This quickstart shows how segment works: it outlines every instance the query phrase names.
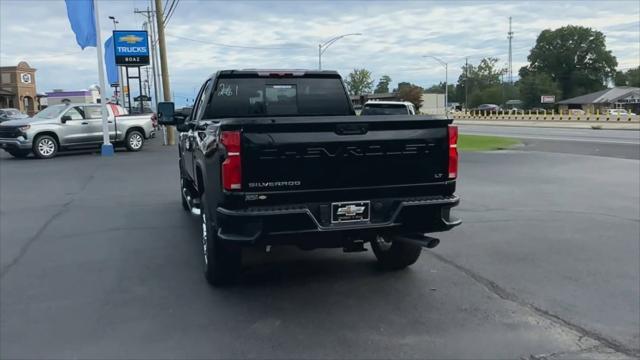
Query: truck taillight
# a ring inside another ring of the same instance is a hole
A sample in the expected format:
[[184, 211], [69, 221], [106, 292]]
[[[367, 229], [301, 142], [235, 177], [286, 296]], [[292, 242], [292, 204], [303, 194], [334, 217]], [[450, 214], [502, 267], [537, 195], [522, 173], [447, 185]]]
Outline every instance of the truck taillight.
[[448, 166], [448, 179], [454, 179], [457, 177], [458, 169], [458, 153], [457, 149], [458, 131], [458, 127], [454, 125], [449, 125], [448, 128], [449, 157]]
[[238, 131], [223, 131], [221, 134], [221, 142], [225, 147], [227, 151], [227, 157], [222, 164], [222, 182], [224, 190], [240, 190], [241, 188], [242, 177], [241, 154], [241, 133]]

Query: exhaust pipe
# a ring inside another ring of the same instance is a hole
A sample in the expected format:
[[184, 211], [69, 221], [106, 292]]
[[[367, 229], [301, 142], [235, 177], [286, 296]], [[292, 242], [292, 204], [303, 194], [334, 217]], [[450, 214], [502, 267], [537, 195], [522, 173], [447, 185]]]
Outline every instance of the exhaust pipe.
[[395, 240], [410, 243], [431, 249], [439, 245], [440, 241], [439, 239], [435, 238], [422, 234], [405, 234], [407, 235], [397, 236]]
[[426, 247], [430, 249], [433, 248], [434, 248], [439, 245], [440, 241], [439, 239], [435, 238], [428, 237], [428, 241]]

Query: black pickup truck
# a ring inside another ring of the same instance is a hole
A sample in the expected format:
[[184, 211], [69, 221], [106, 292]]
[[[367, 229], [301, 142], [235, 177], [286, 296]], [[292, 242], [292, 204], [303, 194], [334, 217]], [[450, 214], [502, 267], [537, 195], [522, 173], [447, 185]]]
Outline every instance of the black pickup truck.
[[158, 104], [159, 122], [166, 125], [176, 125], [179, 135], [180, 190], [184, 209], [201, 218], [205, 277], [212, 285], [221, 285], [233, 280], [241, 267], [242, 247], [253, 246], [268, 250], [275, 245], [296, 245], [303, 249], [337, 247], [349, 252], [366, 250], [364, 244], [368, 242], [383, 269], [401, 269], [415, 263], [424, 247], [435, 247], [439, 241], [425, 234], [449, 230], [462, 222], [450, 214], [450, 209], [460, 203], [455, 191], [458, 164], [457, 128], [445, 117], [400, 115], [380, 116], [356, 116], [344, 85], [338, 73], [332, 71], [276, 70], [227, 70], [218, 72], [203, 83], [190, 115], [176, 113], [172, 102]]

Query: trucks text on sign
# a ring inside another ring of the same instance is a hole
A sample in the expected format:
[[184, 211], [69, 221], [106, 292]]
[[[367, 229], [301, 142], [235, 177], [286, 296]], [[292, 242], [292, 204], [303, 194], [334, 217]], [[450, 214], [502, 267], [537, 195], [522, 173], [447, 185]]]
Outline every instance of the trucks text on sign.
[[149, 48], [147, 31], [133, 30], [134, 31], [118, 30], [113, 31], [114, 49], [116, 64], [122, 66], [144, 66], [149, 65]]

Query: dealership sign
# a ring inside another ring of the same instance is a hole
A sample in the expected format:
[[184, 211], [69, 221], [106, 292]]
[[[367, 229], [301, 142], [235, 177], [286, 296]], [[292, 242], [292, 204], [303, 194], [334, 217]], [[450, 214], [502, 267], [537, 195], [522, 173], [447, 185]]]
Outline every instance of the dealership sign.
[[540, 102], [543, 103], [555, 103], [555, 96], [551, 95], [542, 95], [541, 98]]
[[125, 66], [142, 66], [149, 65], [149, 48], [147, 31], [136, 30], [132, 31], [117, 30], [113, 32], [114, 46], [114, 50], [116, 65]]

